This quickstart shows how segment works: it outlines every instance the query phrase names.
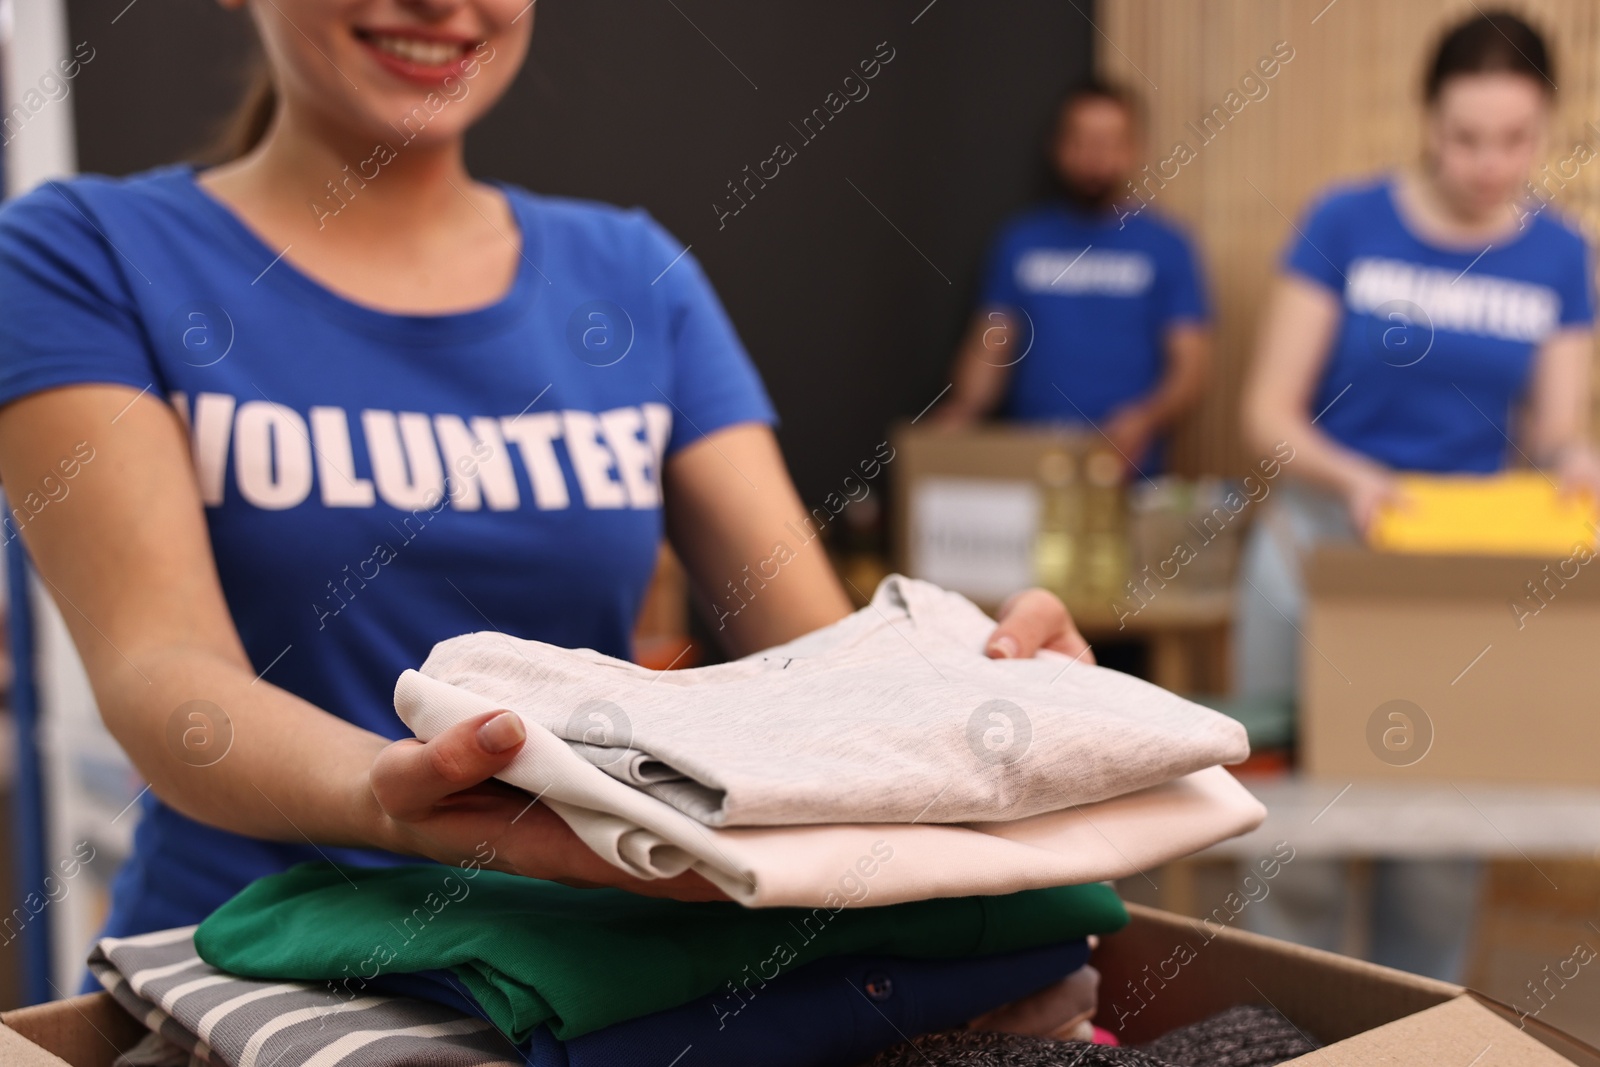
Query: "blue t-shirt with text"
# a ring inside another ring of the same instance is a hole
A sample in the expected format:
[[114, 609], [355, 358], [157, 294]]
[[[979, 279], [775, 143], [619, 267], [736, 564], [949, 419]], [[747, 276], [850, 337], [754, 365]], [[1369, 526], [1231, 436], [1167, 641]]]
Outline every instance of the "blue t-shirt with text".
[[1540, 213], [1514, 235], [1483, 247], [1450, 249], [1423, 240], [1409, 229], [1397, 210], [1392, 179], [1333, 189], [1311, 208], [1298, 227], [1284, 260], [1286, 269], [1326, 288], [1340, 300], [1340, 317], [1332, 347], [1310, 406], [1317, 425], [1336, 441], [1395, 470], [1443, 473], [1489, 473], [1503, 469], [1512, 451], [1514, 409], [1526, 398], [1538, 348], [1553, 332], [1590, 326], [1593, 319], [1591, 264], [1585, 240], [1549, 212]]
[[[44, 185], [0, 210], [0, 403], [71, 383], [118, 383], [165, 400], [185, 423], [221, 588], [253, 667], [267, 681], [388, 739], [409, 736], [391, 704], [397, 675], [420, 664], [438, 640], [484, 629], [624, 657], [662, 535], [661, 469], [665, 458], [730, 424], [776, 421], [762, 383], [696, 260], [646, 213], [503, 188], [521, 232], [519, 269], [509, 292], [484, 308], [443, 315], [396, 315], [349, 301], [312, 280], [198, 185], [193, 168], [176, 166], [127, 179], [88, 177]], [[116, 877], [107, 932], [116, 936], [195, 923], [254, 878], [317, 857], [355, 863], [392, 862], [386, 853], [249, 839], [188, 820], [146, 792], [132, 858]], [[90, 447], [113, 439], [115, 424], [83, 428]]]
[[1065, 205], [1050, 205], [1022, 215], [1004, 227], [989, 253], [981, 296], [983, 306], [1020, 312], [1011, 371], [1001, 413], [1012, 420], [1099, 424], [1118, 409], [1153, 392], [1165, 372], [1165, 337], [1174, 325], [1205, 321], [1208, 315], [1206, 296], [1193, 250], [1183, 232], [1150, 212], [1119, 217], [1117, 212], [1087, 213]]

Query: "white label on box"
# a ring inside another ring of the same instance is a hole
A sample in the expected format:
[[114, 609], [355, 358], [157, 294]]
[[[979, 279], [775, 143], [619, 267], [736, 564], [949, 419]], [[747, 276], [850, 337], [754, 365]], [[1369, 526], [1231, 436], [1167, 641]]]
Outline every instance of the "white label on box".
[[909, 511], [909, 568], [912, 575], [975, 599], [995, 601], [1034, 584], [1033, 546], [1041, 505], [1033, 482], [951, 477], [927, 477], [914, 485]]

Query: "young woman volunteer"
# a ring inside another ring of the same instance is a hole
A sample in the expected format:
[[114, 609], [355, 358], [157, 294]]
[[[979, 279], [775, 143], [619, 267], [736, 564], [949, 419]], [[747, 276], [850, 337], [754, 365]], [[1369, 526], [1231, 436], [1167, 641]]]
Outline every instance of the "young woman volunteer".
[[[16, 513], [24, 541], [68, 623], [106, 722], [149, 783], [132, 857], [115, 879], [107, 932], [116, 936], [195, 923], [254, 878], [317, 857], [367, 865], [418, 857], [453, 863], [492, 841], [496, 867], [531, 876], [698, 900], [715, 894], [697, 875], [652, 884], [629, 879], [589, 851], [545, 808], [491, 781], [524, 740], [517, 717], [492, 713], [424, 744], [410, 739], [391, 707], [394, 679], [444, 637], [485, 629], [623, 656], [664, 530], [702, 592], [717, 594], [806, 522], [770, 429], [775, 412], [697, 261], [645, 212], [554, 198], [472, 178], [463, 167], [463, 136], [514, 80], [536, 15], [527, 0], [222, 0], [252, 16], [267, 55], [272, 91], [256, 108], [252, 141], [226, 164], [48, 184], [0, 212], [0, 474], [13, 505], [72, 471], [69, 495]], [[791, 545], [794, 558], [726, 625], [728, 650], [744, 654], [837, 620], [851, 609], [821, 550]], [[1059, 600], [1037, 589], [1013, 598], [991, 643], [991, 656], [1084, 649]]]
[[[1297, 227], [1266, 312], [1243, 408], [1246, 436], [1262, 451], [1287, 441], [1295, 451], [1285, 470], [1292, 480], [1257, 524], [1245, 554], [1236, 642], [1238, 682], [1242, 697], [1292, 700], [1300, 651], [1296, 622], [1304, 598], [1298, 561], [1318, 541], [1360, 536], [1381, 508], [1398, 500], [1397, 475], [1404, 472], [1490, 473], [1527, 459], [1570, 488], [1595, 488], [1600, 479], [1588, 425], [1593, 337], [1592, 267], [1585, 240], [1526, 188], [1544, 150], [1555, 82], [1545, 43], [1529, 25], [1511, 14], [1479, 14], [1446, 34], [1425, 74], [1426, 146], [1421, 166], [1327, 192]], [[1379, 864], [1373, 945], [1380, 960], [1442, 977], [1456, 970], [1476, 883], [1471, 864]], [[1298, 938], [1336, 944], [1344, 895], [1331, 877], [1315, 879], [1306, 867], [1292, 880], [1303, 892], [1279, 890], [1262, 917], [1276, 910]]]

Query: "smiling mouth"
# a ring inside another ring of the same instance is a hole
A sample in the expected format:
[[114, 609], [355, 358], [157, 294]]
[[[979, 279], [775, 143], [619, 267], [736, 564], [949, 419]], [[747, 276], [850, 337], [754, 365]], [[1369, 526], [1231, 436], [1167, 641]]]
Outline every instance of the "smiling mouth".
[[475, 42], [430, 40], [414, 37], [368, 31], [357, 29], [354, 34], [359, 40], [380, 53], [419, 68], [441, 68], [460, 61], [474, 46]]

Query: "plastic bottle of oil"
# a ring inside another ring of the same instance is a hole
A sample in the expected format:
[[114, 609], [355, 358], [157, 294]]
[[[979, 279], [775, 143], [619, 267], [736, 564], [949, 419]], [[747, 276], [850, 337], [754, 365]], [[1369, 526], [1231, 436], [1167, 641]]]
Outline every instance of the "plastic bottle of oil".
[[1068, 601], [1081, 594], [1081, 540], [1083, 529], [1083, 488], [1078, 478], [1076, 457], [1064, 449], [1052, 449], [1041, 456], [1036, 470], [1041, 503], [1040, 519], [1034, 542], [1035, 583]]
[[1096, 599], [1104, 597], [1116, 598], [1122, 595], [1131, 567], [1131, 551], [1127, 509], [1122, 476], [1122, 463], [1116, 454], [1106, 449], [1095, 449], [1087, 454], [1084, 463], [1084, 519], [1082, 578], [1083, 594]]

